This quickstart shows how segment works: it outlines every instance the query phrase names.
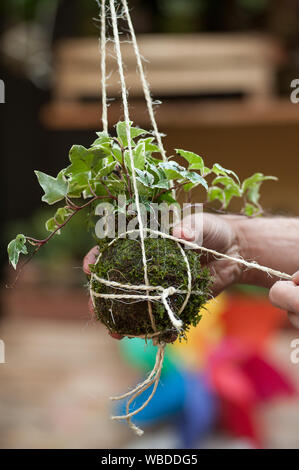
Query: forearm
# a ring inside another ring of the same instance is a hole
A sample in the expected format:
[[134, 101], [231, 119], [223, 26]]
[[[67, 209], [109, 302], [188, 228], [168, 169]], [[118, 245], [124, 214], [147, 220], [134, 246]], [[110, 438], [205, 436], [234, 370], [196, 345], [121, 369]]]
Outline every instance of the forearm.
[[[262, 265], [287, 273], [291, 275], [299, 269], [299, 219], [293, 218], [274, 217], [272, 218], [250, 219], [242, 218], [233, 223], [237, 224], [236, 230], [238, 235], [241, 256], [247, 260], [253, 260]], [[244, 270], [241, 279], [242, 283], [257, 285], [265, 287], [271, 287], [277, 279], [269, 276], [255, 269]]]

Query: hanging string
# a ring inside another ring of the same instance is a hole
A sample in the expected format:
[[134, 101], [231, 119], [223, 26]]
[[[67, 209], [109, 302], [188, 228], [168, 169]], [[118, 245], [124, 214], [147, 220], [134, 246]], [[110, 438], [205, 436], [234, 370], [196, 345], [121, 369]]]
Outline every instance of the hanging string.
[[[160, 132], [159, 132], [157, 124], [153, 107], [153, 102], [151, 96], [150, 88], [148, 82], [146, 78], [145, 73], [137, 40], [131, 17], [128, 6], [127, 0], [122, 0], [122, 2], [129, 29], [136, 58], [144, 94], [150, 118], [153, 128], [154, 132], [163, 160], [167, 162], [167, 158], [165, 148], [164, 148]], [[176, 201], [176, 191], [174, 188], [172, 191], [172, 196]]]
[[106, 45], [107, 41], [106, 36], [106, 6], [105, 4], [106, 0], [102, 0], [100, 5], [99, 0], [96, 0], [98, 5], [101, 10], [101, 37], [100, 41], [101, 57], [101, 73], [102, 77], [101, 81], [102, 85], [102, 123], [104, 132], [108, 133], [108, 116], [107, 95], [107, 86], [106, 79], [107, 81], [106, 70]]
[[[159, 343], [158, 350], [156, 357], [155, 365], [152, 371], [149, 376], [144, 382], [140, 384], [133, 390], [125, 394], [118, 397], [111, 397], [111, 400], [121, 400], [124, 398], [130, 397], [127, 403], [126, 408], [126, 414], [112, 417], [113, 420], [127, 420], [129, 426], [139, 437], [143, 435], [144, 432], [131, 421], [131, 418], [135, 415], [139, 413], [146, 407], [153, 397], [155, 393], [159, 383], [164, 360], [165, 348], [165, 343]], [[138, 409], [131, 412], [129, 411], [131, 403], [140, 395], [152, 385], [154, 385], [151, 393], [147, 399]]]
[[167, 157], [158, 128], [154, 113], [153, 106], [153, 102], [151, 97], [150, 88], [146, 78], [139, 48], [131, 18], [129, 11], [128, 5], [126, 0], [122, 0], [124, 11], [128, 24], [133, 46], [137, 60], [137, 64], [140, 75], [144, 93], [145, 98], [150, 118], [153, 128], [154, 132], [161, 154], [164, 161], [167, 161]]

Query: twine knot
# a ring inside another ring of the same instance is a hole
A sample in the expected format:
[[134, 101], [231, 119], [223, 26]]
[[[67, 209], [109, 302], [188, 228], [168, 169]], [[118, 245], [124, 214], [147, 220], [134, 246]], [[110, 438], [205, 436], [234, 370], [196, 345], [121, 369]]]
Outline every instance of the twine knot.
[[165, 289], [164, 290], [162, 294], [163, 295], [165, 299], [170, 296], [174, 295], [176, 293], [176, 289], [172, 286], [169, 287]]
[[175, 294], [176, 290], [172, 285], [171, 287], [164, 289], [164, 290], [161, 296], [161, 299], [168, 314], [170, 320], [173, 325], [177, 330], [179, 332], [181, 331], [183, 324], [183, 322], [176, 317], [169, 305], [167, 301], [168, 297]]

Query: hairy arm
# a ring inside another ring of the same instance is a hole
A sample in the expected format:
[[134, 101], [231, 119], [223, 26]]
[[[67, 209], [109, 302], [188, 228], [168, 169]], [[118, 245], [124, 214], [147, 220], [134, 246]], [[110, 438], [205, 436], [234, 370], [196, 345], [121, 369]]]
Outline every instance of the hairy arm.
[[238, 236], [242, 239], [243, 252], [246, 259], [254, 258], [258, 263], [291, 274], [295, 272], [291, 281], [281, 281], [255, 270], [244, 272], [241, 277], [241, 281], [250, 284], [258, 285], [270, 288], [269, 299], [276, 306], [288, 312], [289, 321], [297, 328], [299, 328], [299, 272], [297, 272], [299, 265], [299, 219], [277, 217], [275, 218], [240, 221], [239, 224]]
[[[299, 219], [278, 217], [271, 218], [251, 219], [240, 218], [234, 222], [234, 230], [236, 231], [241, 255], [247, 260], [253, 260], [267, 267], [281, 271], [291, 275], [299, 269]], [[246, 271], [243, 270], [240, 280], [241, 283], [251, 284], [270, 288], [278, 279], [271, 277], [266, 274], [254, 269]]]

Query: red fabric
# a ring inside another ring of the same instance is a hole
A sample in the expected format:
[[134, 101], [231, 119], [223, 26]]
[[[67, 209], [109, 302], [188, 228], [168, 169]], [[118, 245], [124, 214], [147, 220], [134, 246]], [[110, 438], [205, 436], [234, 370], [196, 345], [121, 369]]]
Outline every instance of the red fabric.
[[219, 397], [222, 411], [221, 416], [221, 423], [225, 429], [237, 436], [251, 439], [256, 447], [261, 447], [261, 432], [257, 411], [259, 403], [266, 401], [276, 396], [288, 396], [296, 394], [296, 389], [281, 372], [277, 370], [262, 357], [253, 344], [242, 339], [232, 338], [223, 340], [217, 349], [210, 355], [208, 370], [211, 384], [215, 394]]
[[290, 382], [280, 371], [275, 370], [273, 366], [266, 362], [263, 358], [253, 354], [248, 360], [243, 363], [241, 367], [243, 371], [253, 385], [257, 396], [264, 401], [277, 396], [290, 396], [295, 395], [296, 391], [295, 387]]
[[259, 348], [269, 338], [272, 333], [287, 322], [285, 313], [271, 305], [268, 299], [263, 297], [259, 298], [241, 295], [233, 295], [230, 299], [225, 313], [223, 317], [225, 328], [226, 336], [249, 342]]
[[235, 436], [240, 437], [244, 437], [247, 439], [251, 440], [254, 447], [260, 448], [262, 444], [261, 438], [256, 416], [253, 407], [239, 406], [233, 403], [224, 400], [221, 404], [221, 423], [223, 427]]

